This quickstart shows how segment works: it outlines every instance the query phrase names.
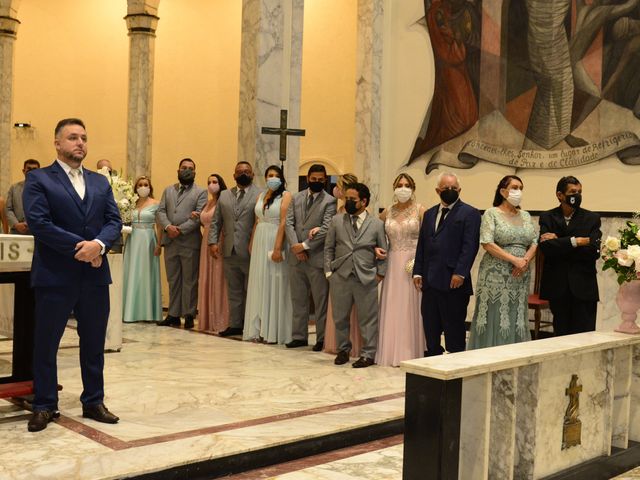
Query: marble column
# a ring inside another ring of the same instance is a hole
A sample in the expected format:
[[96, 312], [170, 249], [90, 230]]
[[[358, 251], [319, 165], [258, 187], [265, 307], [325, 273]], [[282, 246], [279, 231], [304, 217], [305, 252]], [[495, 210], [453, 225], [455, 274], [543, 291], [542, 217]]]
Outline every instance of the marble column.
[[14, 46], [18, 27], [20, 23], [16, 16], [19, 0], [0, 0], [0, 196], [5, 196], [11, 182], [11, 145], [12, 123], [12, 106]]
[[155, 37], [158, 20], [157, 11], [160, 0], [128, 0], [126, 21], [130, 39], [129, 64], [129, 89], [128, 112], [127, 147], [127, 176], [135, 178], [141, 175], [151, 175], [153, 92]]
[[[300, 113], [304, 0], [243, 0], [239, 120], [238, 135], [238, 161], [248, 161], [253, 165], [259, 182], [263, 184], [263, 174], [267, 166], [273, 164], [279, 165], [279, 137], [260, 134], [261, 127], [279, 127], [281, 109], [288, 109], [288, 126], [292, 128], [305, 128], [300, 123]], [[300, 152], [300, 138], [289, 137], [285, 166], [285, 176], [288, 182], [288, 190], [296, 192]]]
[[356, 88], [355, 166], [358, 177], [370, 188], [372, 197], [370, 203], [373, 211], [377, 211], [380, 190], [381, 158], [381, 87], [382, 71], [384, 0], [358, 0], [358, 26]]

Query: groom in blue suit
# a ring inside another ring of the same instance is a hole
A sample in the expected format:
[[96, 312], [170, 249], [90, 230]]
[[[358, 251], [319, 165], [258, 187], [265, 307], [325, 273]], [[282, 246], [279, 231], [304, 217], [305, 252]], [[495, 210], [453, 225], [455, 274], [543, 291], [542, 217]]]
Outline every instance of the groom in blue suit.
[[478, 210], [460, 200], [459, 195], [461, 190], [457, 176], [449, 171], [439, 175], [436, 191], [442, 201], [425, 212], [418, 240], [413, 273], [415, 287], [422, 291], [421, 311], [427, 347], [426, 356], [441, 355], [444, 351], [441, 345], [441, 336], [444, 332], [446, 351], [451, 352], [465, 351], [466, 341], [465, 320], [470, 297], [473, 293], [470, 272], [479, 248], [479, 236], [481, 217]]
[[31, 273], [31, 283], [35, 293], [35, 323], [33, 371], [34, 389], [33, 414], [28, 424], [28, 430], [33, 432], [45, 429], [48, 423], [59, 416], [58, 408], [56, 359], [58, 347], [70, 314], [74, 312], [78, 325], [81, 373], [84, 388], [80, 398], [83, 405], [83, 416], [105, 423], [117, 423], [118, 418], [107, 410], [103, 403], [104, 393], [103, 380], [104, 346], [109, 307], [110, 270], [105, 255], [115, 240], [119, 239], [122, 223], [109, 183], [105, 177], [81, 167], [87, 152], [87, 134], [82, 120], [72, 118], [62, 120], [56, 126], [54, 143], [58, 157], [50, 166], [31, 172], [26, 179], [23, 196], [27, 224], [35, 239], [35, 245]]

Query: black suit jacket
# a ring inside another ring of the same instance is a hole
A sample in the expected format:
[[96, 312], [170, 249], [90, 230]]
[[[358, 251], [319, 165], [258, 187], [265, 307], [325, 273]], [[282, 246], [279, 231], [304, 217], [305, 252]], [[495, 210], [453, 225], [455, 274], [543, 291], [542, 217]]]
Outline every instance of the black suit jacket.
[[439, 205], [435, 205], [425, 212], [417, 246], [413, 274], [422, 276], [423, 290], [430, 288], [445, 292], [449, 291], [452, 274], [462, 275], [465, 279], [460, 289], [471, 296], [473, 292], [470, 271], [476, 257], [479, 247], [479, 235], [481, 219], [480, 212], [475, 208], [458, 200], [445, 218], [440, 228], [436, 230], [436, 221]]
[[[540, 297], [549, 300], [559, 299], [570, 293], [577, 298], [586, 301], [599, 301], [599, 296], [596, 275], [596, 261], [599, 257], [602, 232], [600, 230], [601, 222], [600, 217], [597, 213], [578, 208], [567, 226], [561, 208], [557, 207], [541, 214], [539, 219], [540, 229], [540, 235], [550, 232], [556, 234], [558, 238], [538, 243], [539, 247], [544, 255], [544, 261], [541, 282]], [[591, 239], [589, 246], [579, 247], [572, 247], [570, 237], [587, 237]]]

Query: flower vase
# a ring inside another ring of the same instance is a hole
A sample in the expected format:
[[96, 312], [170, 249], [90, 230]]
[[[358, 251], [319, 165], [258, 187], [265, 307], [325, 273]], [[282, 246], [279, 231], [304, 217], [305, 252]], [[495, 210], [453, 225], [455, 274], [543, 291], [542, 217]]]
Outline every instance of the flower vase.
[[637, 312], [640, 307], [640, 281], [636, 281], [626, 282], [621, 285], [616, 298], [616, 302], [621, 313], [622, 321], [620, 325], [614, 330], [617, 332], [632, 334], [640, 334], [640, 327], [636, 324]]

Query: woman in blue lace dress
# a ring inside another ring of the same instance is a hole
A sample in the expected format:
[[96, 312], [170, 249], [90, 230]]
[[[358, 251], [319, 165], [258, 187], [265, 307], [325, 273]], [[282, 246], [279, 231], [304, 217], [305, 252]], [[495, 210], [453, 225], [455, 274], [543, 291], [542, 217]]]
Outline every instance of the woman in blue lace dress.
[[501, 180], [496, 190], [493, 205], [483, 215], [480, 234], [480, 243], [486, 252], [481, 260], [476, 287], [476, 304], [470, 331], [469, 349], [474, 349], [526, 341], [531, 339], [528, 322], [528, 299], [530, 280], [530, 264], [535, 255], [537, 246], [537, 233], [529, 213], [519, 208], [523, 189], [522, 179], [514, 175], [508, 175]]

